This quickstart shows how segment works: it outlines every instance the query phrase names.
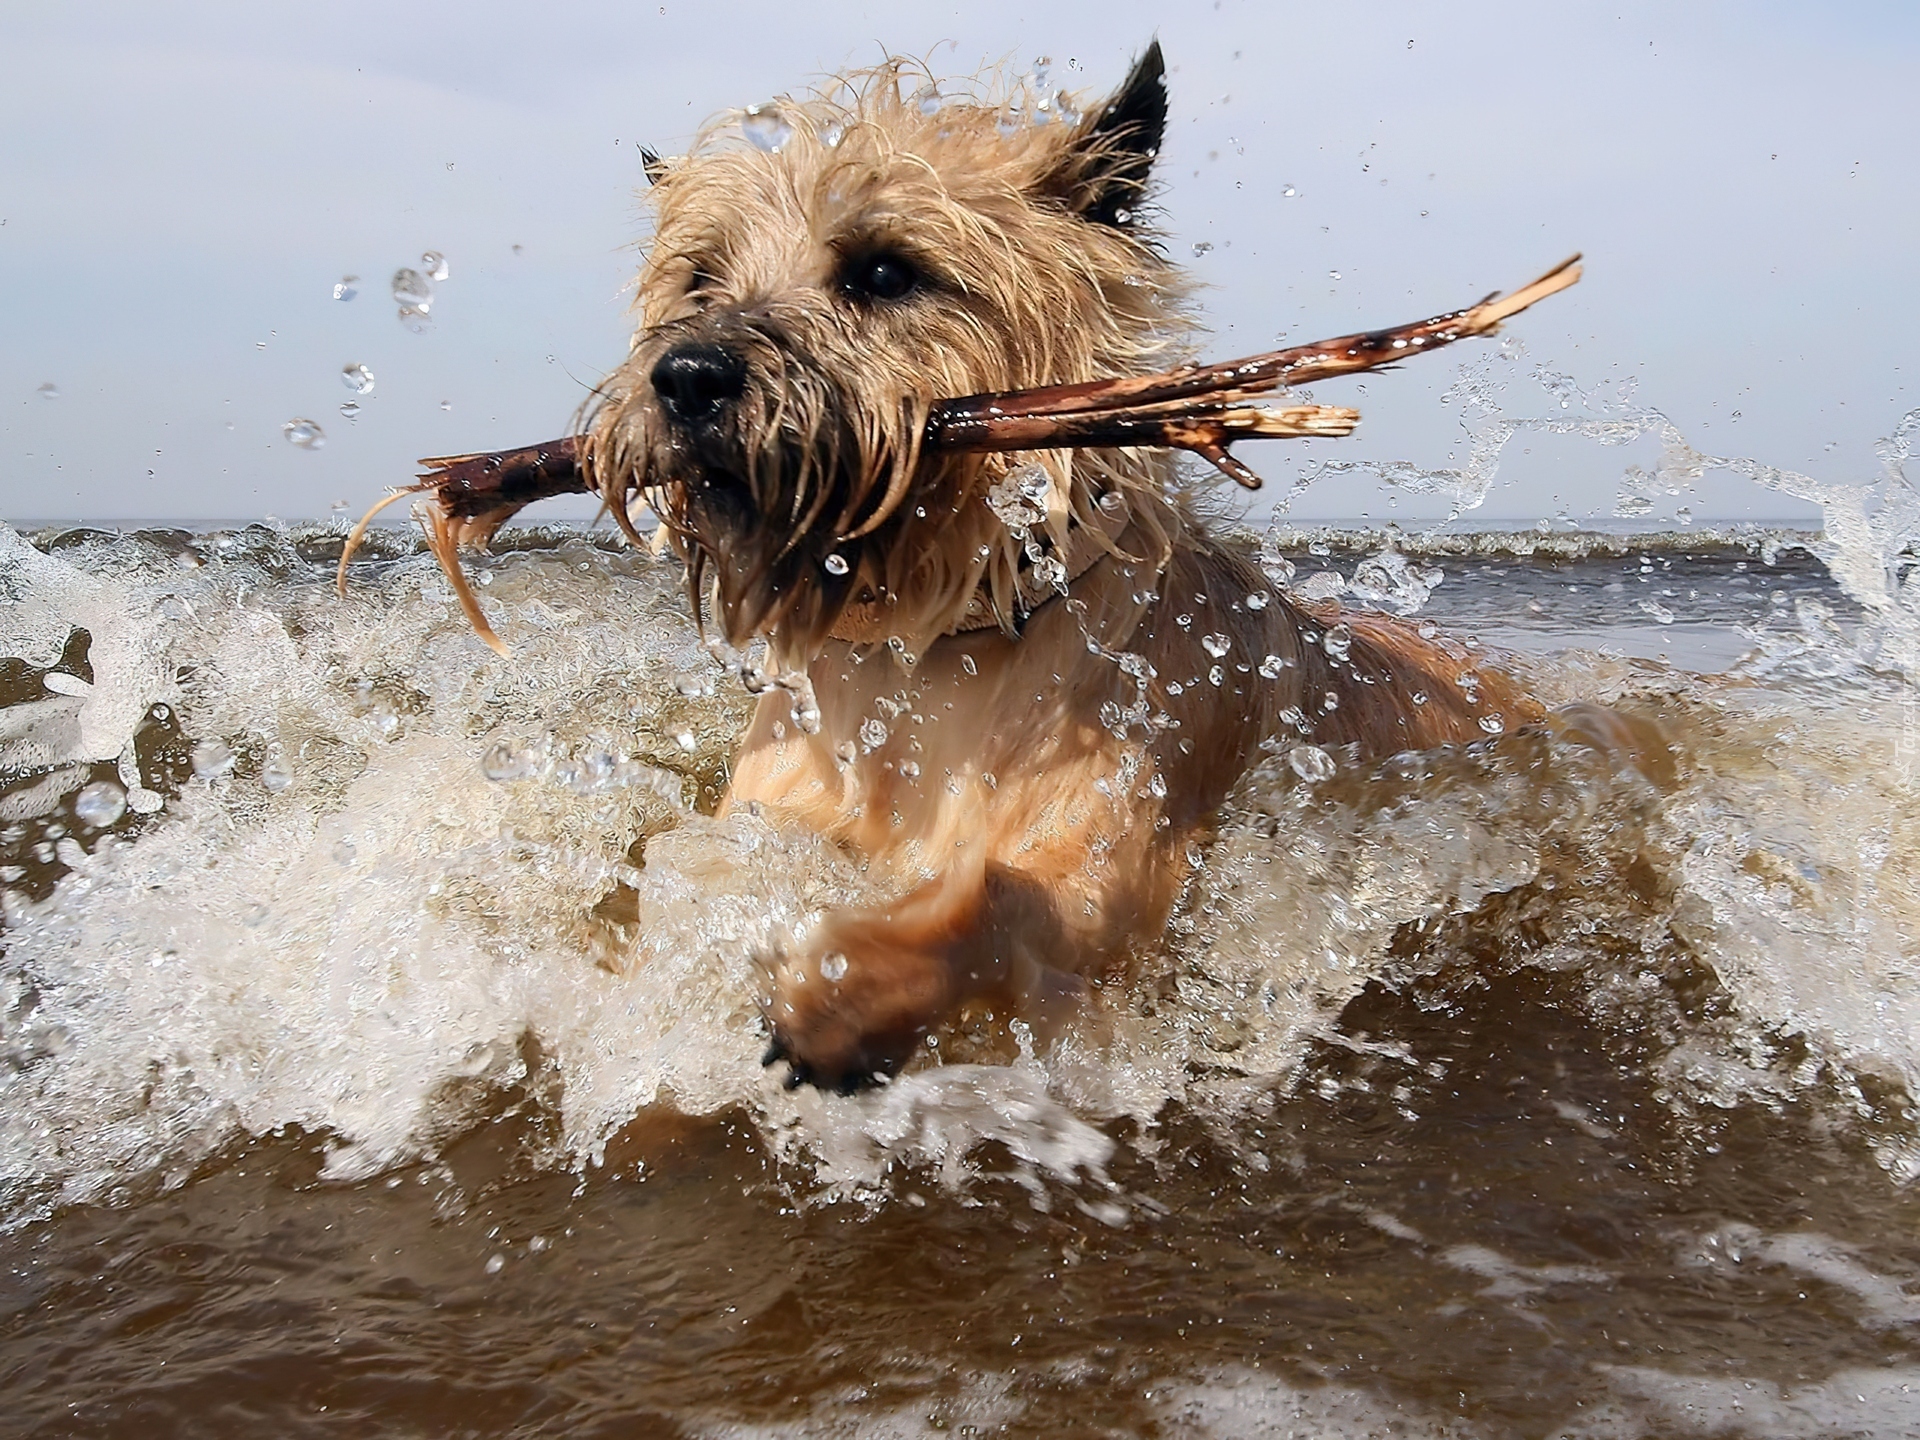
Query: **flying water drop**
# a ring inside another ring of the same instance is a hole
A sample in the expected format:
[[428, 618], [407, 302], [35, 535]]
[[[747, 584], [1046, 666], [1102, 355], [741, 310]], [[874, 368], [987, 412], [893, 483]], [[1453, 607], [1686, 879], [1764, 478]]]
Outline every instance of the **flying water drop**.
[[755, 148], [768, 153], [778, 153], [792, 136], [792, 127], [776, 106], [767, 104], [747, 106], [741, 123], [742, 133]]
[[224, 742], [209, 739], [198, 743], [192, 749], [190, 758], [193, 771], [197, 777], [210, 780], [224, 774], [232, 768], [235, 758], [231, 749]]
[[75, 816], [84, 824], [97, 828], [106, 828], [117, 822], [125, 813], [127, 806], [126, 792], [112, 781], [100, 780], [89, 784], [81, 789], [75, 797], [73, 807]]
[[411, 310], [423, 315], [430, 312], [434, 297], [433, 283], [424, 275], [412, 268], [403, 268], [395, 272], [391, 282], [391, 293], [393, 300], [404, 310]]
[[1301, 779], [1310, 783], [1318, 783], [1331, 778], [1337, 772], [1337, 764], [1329, 753], [1317, 746], [1304, 744], [1294, 746], [1288, 753], [1288, 764]]
[[61, 394], [59, 387], [55, 383], [48, 381], [38, 386], [36, 392], [43, 400], [55, 400], [60, 398]]
[[320, 425], [311, 419], [296, 417], [283, 424], [282, 432], [286, 439], [295, 446], [304, 450], [317, 450], [325, 444], [325, 434]]
[[823, 568], [830, 574], [837, 577], [844, 576], [849, 573], [850, 566], [846, 559], [838, 553], [828, 554], [823, 563]]
[[357, 296], [359, 279], [358, 275], [346, 275], [333, 286], [332, 295], [335, 301], [344, 302], [351, 301]]
[[435, 282], [445, 281], [449, 274], [448, 264], [445, 258], [439, 251], [427, 250], [421, 257], [421, 267], [427, 278]]
[[356, 395], [365, 395], [371, 393], [375, 387], [375, 377], [369, 367], [360, 362], [351, 362], [342, 368], [341, 377], [343, 384]]

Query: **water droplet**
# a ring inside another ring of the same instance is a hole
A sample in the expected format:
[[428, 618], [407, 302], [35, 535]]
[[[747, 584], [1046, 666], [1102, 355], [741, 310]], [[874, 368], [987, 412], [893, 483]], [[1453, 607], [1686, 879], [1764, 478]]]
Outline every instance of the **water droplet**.
[[61, 397], [61, 391], [55, 383], [48, 381], [38, 386], [36, 392], [43, 400], [55, 400]]
[[127, 808], [126, 792], [112, 781], [102, 780], [93, 782], [82, 788], [75, 797], [73, 808], [75, 816], [83, 823], [96, 828], [104, 828], [112, 825], [122, 818]]
[[1504, 730], [1504, 720], [1502, 716], [1495, 714], [1481, 716], [1478, 723], [1481, 729], [1490, 734], [1501, 734]]
[[961, 656], [961, 668], [967, 676], [976, 676], [978, 672], [977, 662], [971, 653], [966, 653]]
[[391, 282], [391, 295], [396, 304], [404, 309], [410, 309], [424, 316], [430, 312], [434, 297], [433, 285], [428, 278], [412, 268], [403, 268], [395, 272]]
[[263, 787], [271, 793], [283, 793], [293, 787], [295, 776], [283, 758], [277, 757], [270, 757], [261, 769], [260, 777]]
[[449, 400], [442, 400], [439, 405], [443, 412], [450, 412], [454, 408], [453, 403]]
[[286, 439], [299, 449], [316, 450], [325, 446], [325, 436], [322, 427], [311, 419], [296, 417], [283, 424], [282, 432]]
[[823, 568], [830, 574], [837, 577], [844, 576], [849, 573], [850, 567], [846, 559], [838, 553], [828, 554], [823, 563]]
[[819, 132], [819, 140], [824, 147], [830, 149], [837, 148], [844, 136], [844, 126], [837, 122], [826, 124]]
[[1288, 753], [1288, 763], [1297, 776], [1310, 783], [1319, 783], [1332, 777], [1337, 772], [1337, 763], [1327, 751], [1316, 746], [1303, 744], [1294, 746]]
[[[361, 412], [362, 408], [356, 401], [349, 401], [343, 403], [339, 408], [339, 413], [350, 422], [356, 421]], [[335, 505], [335, 509], [345, 509], [345, 505]]]
[[346, 302], [353, 300], [358, 294], [359, 277], [355, 275], [346, 275], [333, 286], [332, 296], [335, 301]]
[[234, 756], [229, 746], [218, 740], [205, 740], [196, 744], [191, 751], [191, 763], [194, 774], [202, 779], [211, 779], [227, 772], [234, 763]]
[[421, 268], [429, 280], [436, 282], [446, 281], [449, 274], [448, 264], [445, 258], [439, 251], [427, 250], [421, 257]]
[[1680, 507], [1676, 512], [1676, 518], [1682, 526], [1690, 526], [1693, 521], [1693, 513], [1689, 507]]
[[1261, 662], [1258, 668], [1258, 673], [1261, 678], [1270, 680], [1278, 678], [1282, 671], [1289, 662], [1278, 654], [1268, 654]]
[[1202, 645], [1208, 654], [1216, 659], [1225, 656], [1231, 648], [1231, 639], [1223, 633], [1211, 633], [1202, 637]]
[[375, 377], [369, 367], [360, 362], [352, 362], [342, 367], [341, 376], [343, 384], [356, 395], [368, 395], [375, 389]]
[[1167, 782], [1162, 774], [1156, 771], [1149, 779], [1146, 787], [1150, 795], [1156, 798], [1164, 798], [1168, 792]]
[[484, 1265], [485, 1274], [494, 1275], [502, 1271], [506, 1263], [504, 1255], [497, 1253], [488, 1258]]
[[851, 764], [856, 759], [858, 752], [856, 745], [851, 741], [840, 743], [835, 750], [836, 758], [843, 764]]
[[1299, 192], [1296, 187], [1292, 185], [1287, 185], [1282, 188], [1281, 194], [1283, 198], [1296, 198]]
[[697, 739], [691, 730], [684, 729], [676, 733], [675, 741], [684, 752], [693, 753], [697, 748]]
[[888, 731], [886, 726], [876, 718], [867, 718], [859, 728], [858, 734], [863, 749], [869, 752], [885, 744], [888, 738]]
[[1196, 258], [1205, 256], [1214, 249], [1212, 242], [1206, 241], [1193, 242], [1191, 249], [1193, 254]]
[[1208, 673], [1209, 682], [1216, 687], [1223, 686], [1225, 675], [1223, 667], [1216, 665], [1211, 667]]
[[898, 768], [901, 776], [908, 781], [914, 781], [918, 779], [921, 773], [921, 768], [917, 762], [910, 759], [901, 762]]
[[1326, 632], [1322, 640], [1323, 646], [1328, 655], [1336, 659], [1346, 659], [1349, 655], [1353, 637], [1350, 627], [1343, 623], [1334, 626]]
[[838, 982], [846, 976], [849, 966], [847, 958], [842, 952], [829, 952], [820, 959], [819, 971], [822, 978], [830, 982]]
[[504, 782], [527, 778], [535, 771], [534, 758], [530, 752], [519, 749], [506, 742], [499, 742], [488, 749], [482, 758], [481, 767], [484, 775], [491, 781]]
[[768, 104], [747, 106], [741, 125], [743, 134], [754, 147], [766, 153], [778, 153], [792, 136], [792, 127], [776, 106]]
[[1127, 511], [1127, 502], [1124, 495], [1119, 490], [1110, 490], [1102, 494], [1097, 501], [1098, 506], [1102, 512], [1110, 516], [1119, 516]]
[[1267, 592], [1261, 591], [1249, 594], [1244, 602], [1247, 609], [1254, 611], [1261, 611], [1269, 605], [1270, 597]]

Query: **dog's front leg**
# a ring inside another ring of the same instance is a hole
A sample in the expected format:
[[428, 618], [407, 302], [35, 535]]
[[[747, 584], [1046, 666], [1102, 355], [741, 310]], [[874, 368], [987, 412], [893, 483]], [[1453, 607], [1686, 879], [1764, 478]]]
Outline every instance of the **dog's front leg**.
[[809, 1083], [846, 1092], [899, 1070], [923, 1040], [966, 1001], [982, 994], [1004, 997], [1031, 1017], [1044, 1020], [1067, 1011], [1084, 991], [1082, 981], [1052, 964], [1072, 947], [1045, 886], [1009, 867], [992, 864], [956, 867], [883, 908], [829, 911], [800, 952], [775, 960], [769, 1018], [772, 1035], [766, 1062], [789, 1061], [789, 1085]]

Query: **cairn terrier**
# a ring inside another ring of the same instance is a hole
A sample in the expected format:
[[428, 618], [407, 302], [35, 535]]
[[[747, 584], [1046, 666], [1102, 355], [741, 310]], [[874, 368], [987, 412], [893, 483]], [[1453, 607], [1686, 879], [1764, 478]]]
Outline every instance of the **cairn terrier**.
[[827, 913], [798, 948], [772, 957], [767, 1063], [788, 1062], [790, 1083], [849, 1090], [898, 1070], [959, 1007], [979, 999], [1046, 1022], [1071, 1007], [1088, 983], [1151, 960], [1189, 870], [1188, 856], [1236, 780], [1267, 747], [1301, 743], [1362, 758], [1462, 741], [1539, 716], [1510, 681], [1394, 619], [1308, 603], [1272, 587], [1252, 557], [1210, 531], [1178, 487], [1166, 451], [1065, 449], [1023, 456], [934, 452], [919, 444], [930, 407], [944, 397], [1147, 373], [1184, 358], [1192, 331], [1180, 278], [1150, 222], [1151, 172], [1168, 117], [1164, 65], [1156, 42], [1113, 95], [1083, 109], [1019, 83], [988, 96], [944, 97], [898, 61], [718, 122], [684, 158], [646, 157], [658, 226], [638, 284], [639, 332], [590, 422], [604, 494], [646, 497], [685, 562], [696, 613], [735, 646], [763, 638], [774, 674], [738, 751], [726, 806], [754, 804], [855, 851], [895, 894], [888, 904]]

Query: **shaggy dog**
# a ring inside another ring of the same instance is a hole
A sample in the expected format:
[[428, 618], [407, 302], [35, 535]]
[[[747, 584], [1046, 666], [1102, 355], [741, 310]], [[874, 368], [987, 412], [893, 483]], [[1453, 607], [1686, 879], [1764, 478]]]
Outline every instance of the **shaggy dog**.
[[773, 676], [737, 755], [727, 806], [755, 805], [853, 849], [894, 891], [890, 904], [828, 913], [795, 952], [772, 957], [769, 1063], [786, 1060], [792, 1081], [848, 1090], [895, 1070], [962, 1004], [984, 996], [1041, 1020], [1072, 1004], [1088, 981], [1151, 957], [1217, 806], [1264, 746], [1351, 747], [1362, 758], [1458, 742], [1538, 717], [1538, 707], [1464, 654], [1391, 619], [1312, 605], [1273, 589], [1249, 556], [1212, 535], [1177, 490], [1165, 451], [1063, 449], [1026, 457], [925, 451], [919, 439], [936, 398], [1143, 373], [1183, 358], [1188, 332], [1180, 280], [1144, 214], [1168, 106], [1157, 43], [1113, 96], [1077, 116], [1067, 100], [1019, 87], [995, 100], [909, 93], [902, 63], [851, 76], [817, 97], [755, 108], [714, 127], [686, 158], [647, 158], [658, 227], [639, 282], [640, 330], [591, 421], [603, 494], [646, 497], [686, 562], [695, 610], [736, 646], [764, 639]]

